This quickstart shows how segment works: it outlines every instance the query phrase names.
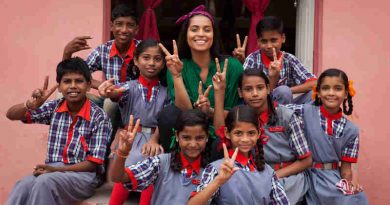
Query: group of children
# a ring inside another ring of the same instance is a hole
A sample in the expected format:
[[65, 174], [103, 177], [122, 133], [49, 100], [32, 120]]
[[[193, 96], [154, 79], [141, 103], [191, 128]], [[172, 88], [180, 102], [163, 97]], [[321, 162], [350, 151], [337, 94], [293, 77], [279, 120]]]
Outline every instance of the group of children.
[[[296, 57], [280, 50], [285, 39], [282, 21], [275, 17], [265, 17], [257, 26], [259, 50], [245, 57], [244, 53], [246, 41], [233, 52], [234, 57], [225, 58], [218, 55], [216, 30], [214, 18], [201, 6], [179, 19], [184, 35], [179, 38], [179, 49], [174, 40], [172, 54], [161, 44], [151, 38], [140, 42], [134, 39], [138, 27], [135, 15], [127, 6], [119, 5], [112, 12], [111, 30], [115, 39], [96, 48], [85, 61], [79, 57], [72, 58], [72, 53], [89, 48], [86, 36], [74, 38], [64, 49], [64, 60], [57, 65], [57, 86], [48, 89], [48, 77], [42, 89], [35, 89], [27, 102], [12, 106], [7, 113], [8, 119], [49, 125], [48, 148], [45, 164], [39, 164], [34, 168], [33, 175], [25, 177], [14, 186], [7, 204], [68, 204], [88, 198], [102, 181], [106, 170], [104, 162], [111, 151], [114, 155], [109, 171], [111, 180], [115, 183], [109, 204], [123, 204], [130, 191], [142, 192], [140, 204], [319, 204], [369, 204], [361, 187], [352, 177], [351, 164], [357, 162], [359, 143], [359, 129], [344, 116], [352, 113], [352, 101], [355, 91], [346, 74], [338, 69], [326, 69], [318, 79], [305, 68]], [[92, 79], [91, 72], [96, 70], [102, 70], [107, 80], [102, 82]], [[46, 101], [56, 89], [64, 96], [59, 99]], [[99, 97], [86, 95], [91, 87], [99, 90]], [[167, 69], [168, 88], [161, 77]], [[174, 118], [174, 126], [167, 126], [163, 123]], [[121, 118], [113, 122], [117, 108]], [[163, 141], [169, 141], [170, 147], [161, 146]], [[168, 135], [164, 130], [172, 130]], [[296, 93], [302, 94], [294, 99]], [[238, 97], [243, 101], [241, 106]]]

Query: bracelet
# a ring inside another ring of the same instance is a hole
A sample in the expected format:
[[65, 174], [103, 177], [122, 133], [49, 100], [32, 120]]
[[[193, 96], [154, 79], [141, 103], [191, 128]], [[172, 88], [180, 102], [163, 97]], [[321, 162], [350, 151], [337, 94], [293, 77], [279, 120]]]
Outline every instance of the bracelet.
[[115, 153], [117, 156], [125, 159], [127, 158], [129, 154], [123, 155], [124, 154], [120, 152], [118, 148]]

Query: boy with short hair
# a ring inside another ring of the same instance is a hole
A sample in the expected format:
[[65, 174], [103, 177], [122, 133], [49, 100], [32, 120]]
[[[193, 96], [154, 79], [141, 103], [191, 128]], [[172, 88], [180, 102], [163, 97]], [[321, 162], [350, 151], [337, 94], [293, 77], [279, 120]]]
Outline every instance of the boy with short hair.
[[[258, 68], [264, 71], [265, 74], [269, 77], [271, 90], [272, 90], [273, 100], [281, 104], [288, 104], [292, 103], [301, 104], [311, 102], [311, 88], [316, 85], [316, 79], [315, 75], [308, 71], [300, 61], [293, 55], [289, 53], [281, 51], [282, 44], [285, 43], [285, 35], [283, 29], [283, 23], [279, 18], [272, 16], [266, 16], [258, 24], [256, 28], [258, 39], [258, 44], [259, 50], [256, 51], [248, 55], [243, 66], [244, 69], [253, 68]], [[303, 94], [299, 96], [293, 99], [293, 94]]]
[[[12, 106], [7, 113], [7, 117], [11, 120], [21, 120], [26, 123], [37, 123], [50, 125], [48, 137], [47, 156], [44, 164], [38, 164], [34, 169], [33, 174], [24, 178], [17, 183], [10, 194], [7, 204], [68, 204], [82, 200], [92, 196], [99, 183], [99, 179], [103, 173], [102, 167], [105, 157], [106, 148], [111, 131], [111, 123], [104, 111], [86, 97], [86, 93], [91, 87], [91, 76], [87, 65], [82, 58], [72, 58], [60, 62], [57, 67], [57, 85], [48, 90], [48, 77], [46, 77], [43, 89], [37, 89], [32, 93], [32, 98], [23, 103]], [[45, 102], [57, 87], [63, 98]]]

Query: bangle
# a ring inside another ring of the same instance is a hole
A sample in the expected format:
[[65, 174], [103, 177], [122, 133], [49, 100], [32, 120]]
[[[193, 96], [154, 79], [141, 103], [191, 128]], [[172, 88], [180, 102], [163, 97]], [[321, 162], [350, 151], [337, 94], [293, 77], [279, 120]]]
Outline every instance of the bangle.
[[115, 153], [117, 156], [125, 159], [127, 158], [129, 154], [123, 155], [125, 154], [121, 153], [121, 150], [120, 152], [118, 148]]

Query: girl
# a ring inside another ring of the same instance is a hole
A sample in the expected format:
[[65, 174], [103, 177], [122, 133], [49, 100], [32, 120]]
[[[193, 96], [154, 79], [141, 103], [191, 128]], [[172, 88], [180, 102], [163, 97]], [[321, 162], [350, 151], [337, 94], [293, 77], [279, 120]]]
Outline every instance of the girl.
[[[356, 94], [345, 73], [338, 69], [328, 69], [322, 73], [314, 90], [314, 96], [315, 100], [314, 105], [302, 105], [293, 107], [303, 116], [305, 127], [305, 132], [310, 148], [313, 153], [313, 167], [307, 171], [310, 181], [310, 188], [306, 197], [308, 205], [334, 204], [336, 205], [353, 204], [368, 204], [367, 198], [361, 189], [360, 185], [352, 182], [352, 178], [351, 163], [357, 163], [359, 143], [359, 131], [357, 127], [341, 114], [351, 115], [353, 110], [352, 101], [352, 97]], [[342, 188], [343, 182], [345, 186]]]
[[202, 175], [201, 184], [197, 187], [197, 192], [193, 193], [191, 198], [188, 204], [211, 204], [211, 203], [224, 204], [289, 204], [289, 202], [283, 188], [279, 183], [274, 170], [269, 166], [264, 163], [264, 155], [262, 142], [260, 138], [260, 132], [257, 111], [248, 106], [238, 106], [229, 111], [224, 124], [224, 118], [223, 101], [225, 89], [226, 69], [222, 73], [218, 72], [213, 78], [213, 82], [215, 93], [215, 105], [214, 127], [226, 126], [220, 135], [224, 142], [229, 142], [229, 147], [237, 149], [233, 154], [232, 150], [227, 151], [225, 143], [223, 144], [224, 152], [224, 159], [218, 160], [212, 163], [207, 167]]
[[[149, 39], [141, 42], [137, 47], [134, 53], [134, 63], [137, 67], [140, 73], [139, 78], [120, 85], [113, 85], [113, 79], [104, 82], [99, 88], [99, 94], [104, 97], [108, 97], [118, 102], [120, 109], [123, 123], [127, 124], [129, 120], [128, 117], [131, 113], [136, 119], [140, 119], [141, 125], [137, 131], [137, 136], [131, 150], [131, 157], [127, 158], [126, 167], [143, 160], [147, 156], [153, 156], [163, 152], [162, 147], [158, 144], [159, 136], [157, 126], [157, 115], [169, 102], [166, 87], [162, 86], [159, 81], [159, 74], [164, 67], [164, 55], [158, 45], [158, 41]], [[128, 195], [128, 191], [120, 183], [114, 185], [113, 191], [110, 201], [110, 205], [119, 204], [123, 204]]]
[[245, 103], [256, 110], [263, 132], [261, 138], [264, 148], [265, 158], [265, 162], [271, 166], [276, 171], [276, 175], [279, 179], [285, 190], [291, 204], [296, 204], [302, 200], [308, 188], [307, 181], [303, 172], [306, 168], [310, 167], [312, 163], [312, 159], [303, 130], [303, 122], [301, 118], [292, 111], [284, 107], [276, 105], [272, 102], [270, 93], [269, 80], [261, 69], [246, 69], [241, 76], [239, 83], [239, 94], [243, 99]]
[[111, 178], [114, 182], [121, 182], [129, 190], [143, 190], [150, 185], [154, 184], [154, 192], [151, 200], [151, 204], [185, 204], [190, 196], [191, 191], [193, 191], [199, 183], [200, 173], [209, 161], [209, 139], [208, 131], [209, 125], [207, 115], [197, 110], [189, 110], [181, 113], [176, 121], [175, 130], [175, 135], [173, 143], [173, 152], [169, 154], [163, 154], [145, 159], [145, 160], [134, 165], [129, 166], [124, 169], [126, 159], [130, 151], [130, 157], [133, 142], [136, 138], [136, 131], [140, 123], [138, 119], [134, 127], [133, 120], [133, 116], [130, 116], [129, 130], [120, 132], [119, 147], [116, 153], [118, 157], [114, 159], [112, 167]]

